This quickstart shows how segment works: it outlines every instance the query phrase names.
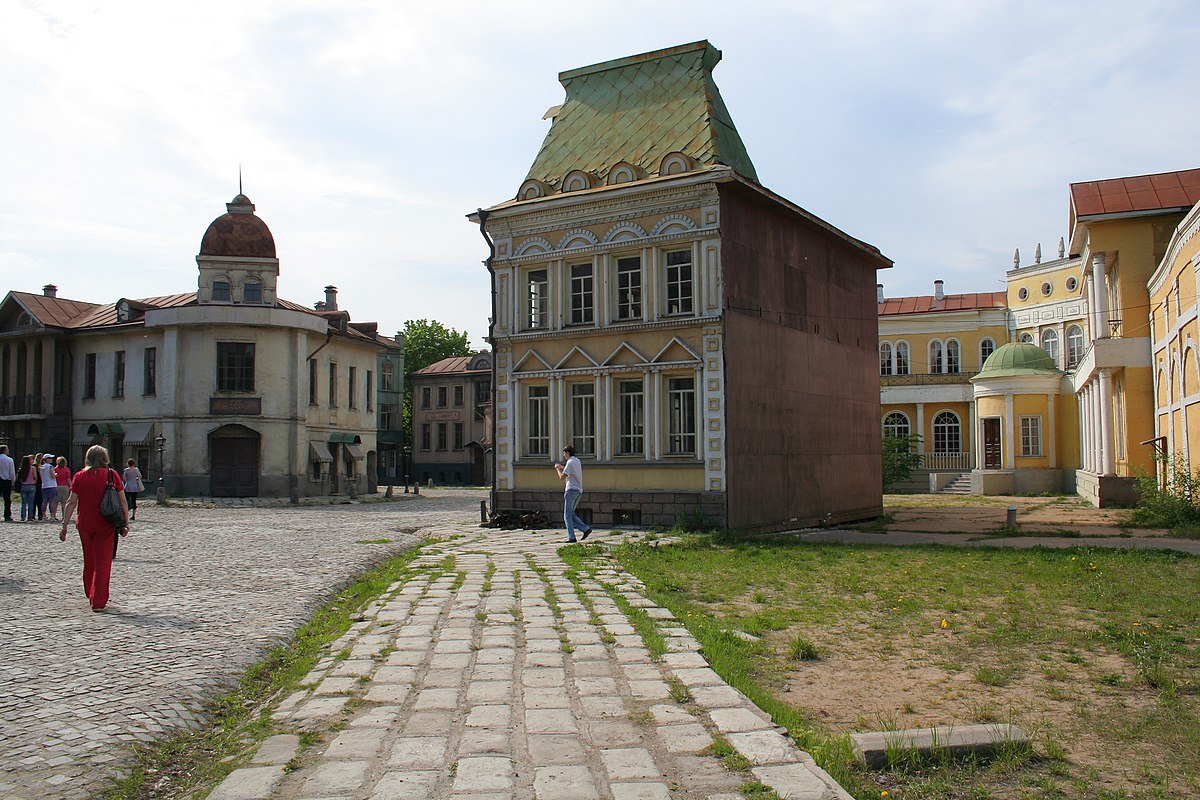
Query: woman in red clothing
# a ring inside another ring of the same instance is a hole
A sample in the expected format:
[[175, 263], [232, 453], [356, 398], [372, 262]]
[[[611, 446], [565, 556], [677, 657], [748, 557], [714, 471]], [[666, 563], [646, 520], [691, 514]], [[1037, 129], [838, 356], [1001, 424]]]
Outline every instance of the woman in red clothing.
[[100, 506], [110, 475], [119, 498], [125, 525], [119, 526], [121, 536], [127, 535], [129, 513], [124, 494], [124, 487], [119, 474], [108, 468], [110, 456], [104, 447], [95, 445], [88, 450], [85, 457], [85, 468], [74, 477], [63, 518], [60, 540], [66, 541], [69, 520], [77, 508], [79, 513], [77, 525], [84, 553], [83, 587], [94, 612], [104, 612], [109, 598], [109, 584], [117, 529], [100, 515]]

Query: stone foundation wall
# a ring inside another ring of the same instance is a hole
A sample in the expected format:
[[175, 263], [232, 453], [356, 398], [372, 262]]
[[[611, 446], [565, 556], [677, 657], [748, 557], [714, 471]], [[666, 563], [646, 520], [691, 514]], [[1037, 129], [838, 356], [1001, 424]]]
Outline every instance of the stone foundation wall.
[[[711, 525], [722, 527], [726, 524], [724, 493], [712, 492], [616, 491], [598, 491], [586, 490], [579, 504], [579, 516], [591, 524], [604, 528], [626, 526], [674, 525], [680, 515], [690, 515], [699, 510]], [[496, 491], [496, 510], [539, 510], [553, 523], [562, 519], [562, 491], [529, 491]], [[621, 512], [636, 512], [636, 522], [630, 522]]]

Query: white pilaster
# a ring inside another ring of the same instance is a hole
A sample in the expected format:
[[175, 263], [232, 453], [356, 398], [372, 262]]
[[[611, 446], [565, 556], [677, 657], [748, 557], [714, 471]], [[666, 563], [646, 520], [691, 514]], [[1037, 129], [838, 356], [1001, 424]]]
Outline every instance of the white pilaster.
[[1115, 451], [1113, 439], [1113, 419], [1112, 376], [1108, 370], [1101, 370], [1099, 378], [1099, 417], [1100, 423], [1102, 474], [1107, 475], [1115, 475]]
[[1098, 328], [1093, 335], [1093, 339], [1109, 338], [1109, 328], [1110, 310], [1109, 305], [1110, 289], [1105, 256], [1102, 252], [1092, 256], [1092, 274], [1096, 278], [1098, 301], [1097, 322]]
[[922, 454], [930, 452], [929, 446], [925, 439], [924, 422], [924, 403], [916, 403], [915, 421], [916, 427], [916, 434], [918, 437], [918, 446], [919, 450]]
[[1048, 466], [1051, 468], [1057, 468], [1056, 453], [1055, 416], [1055, 409], [1056, 395], [1052, 394], [1047, 394], [1047, 411], [1046, 424], [1042, 434], [1044, 438], [1045, 452], [1048, 459]]
[[1014, 416], [1014, 396], [1009, 392], [1005, 397], [1005, 421], [1008, 423], [1004, 432], [1004, 452], [1002, 458], [1002, 466], [1006, 469], [1015, 469], [1015, 457], [1016, 429], [1018, 422]]
[[968, 451], [971, 455], [971, 461], [977, 460], [978, 443], [977, 433], [976, 408], [975, 400], [968, 401], [968, 422], [967, 426], [968, 440]]

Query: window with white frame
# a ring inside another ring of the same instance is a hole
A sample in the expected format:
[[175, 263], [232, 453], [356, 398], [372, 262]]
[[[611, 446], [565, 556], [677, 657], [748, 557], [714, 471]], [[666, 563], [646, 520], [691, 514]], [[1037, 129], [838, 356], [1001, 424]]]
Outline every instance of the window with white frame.
[[1021, 416], [1020, 421], [1021, 443], [1021, 457], [1041, 457], [1042, 450], [1041, 416]]
[[696, 411], [695, 380], [691, 377], [668, 378], [668, 431], [667, 452], [673, 455], [696, 454]]
[[526, 277], [527, 323], [529, 329], [544, 329], [548, 327], [549, 315], [548, 280], [548, 273], [546, 269], [528, 271]]
[[980, 368], [985, 363], [988, 357], [994, 352], [996, 348], [994, 340], [989, 337], [986, 337], [980, 340]]
[[595, 387], [593, 383], [581, 383], [570, 385], [571, 421], [571, 442], [577, 455], [595, 455]]
[[1066, 365], [1069, 370], [1079, 365], [1084, 353], [1085, 345], [1083, 332], [1081, 327], [1077, 325], [1071, 325], [1067, 330]]
[[893, 348], [890, 342], [882, 342], [879, 349], [880, 363], [880, 375], [885, 376], [892, 375], [894, 367], [893, 356]]
[[961, 452], [961, 422], [956, 413], [944, 411], [936, 415], [933, 422], [933, 452], [938, 453], [956, 453]]
[[665, 274], [666, 282], [666, 314], [691, 314], [693, 309], [693, 274], [691, 249], [667, 252], [665, 256], [666, 268]]
[[617, 319], [622, 320], [640, 319], [642, 315], [642, 282], [641, 257], [625, 257], [617, 259], [616, 275], [617, 281]]
[[641, 455], [644, 451], [644, 383], [640, 380], [623, 380], [618, 382], [618, 453], [622, 455]]
[[928, 364], [930, 373], [935, 374], [940, 374], [944, 372], [945, 365], [943, 343], [939, 340], [932, 340], [929, 345], [929, 359]]
[[1029, 332], [1024, 332], [1019, 335], [1018, 340], [1021, 343], [1034, 344], [1034, 339], [1033, 334]]
[[549, 454], [549, 409], [548, 386], [529, 386], [527, 390], [527, 410], [526, 415], [527, 431], [526, 444], [527, 454], [531, 456], [544, 456]]
[[907, 342], [900, 341], [895, 344], [895, 375], [908, 375], [910, 370], [909, 346]]
[[911, 434], [911, 429], [909, 420], [907, 416], [901, 412], [894, 411], [889, 413], [884, 417], [882, 425], [883, 433], [886, 436], [908, 439]]
[[1053, 329], [1048, 329], [1042, 332], [1041, 342], [1041, 346], [1051, 357], [1057, 366], [1059, 358], [1059, 338], [1057, 332]]
[[961, 370], [960, 344], [957, 340], [951, 339], [946, 341], [945, 346], [945, 373], [958, 374]]
[[570, 323], [574, 325], [591, 324], [594, 320], [594, 280], [592, 263], [571, 265], [570, 270]]

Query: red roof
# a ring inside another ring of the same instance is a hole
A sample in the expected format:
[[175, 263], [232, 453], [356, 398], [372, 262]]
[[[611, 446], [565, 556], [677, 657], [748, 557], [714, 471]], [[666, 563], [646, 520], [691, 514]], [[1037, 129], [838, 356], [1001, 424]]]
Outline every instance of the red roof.
[[953, 312], [992, 309], [1003, 309], [1007, 307], [1006, 291], [958, 294], [946, 294], [940, 302], [933, 295], [924, 296], [889, 298], [878, 304], [878, 316], [884, 316], [944, 312]]
[[72, 321], [98, 306], [94, 303], [47, 297], [43, 294], [37, 294], [15, 291], [11, 291], [10, 296], [17, 300], [31, 315], [44, 325], [56, 327], [69, 327]]
[[1071, 200], [1076, 217], [1132, 212], [1166, 210], [1189, 208], [1200, 201], [1200, 168], [1182, 171], [1070, 184]]

